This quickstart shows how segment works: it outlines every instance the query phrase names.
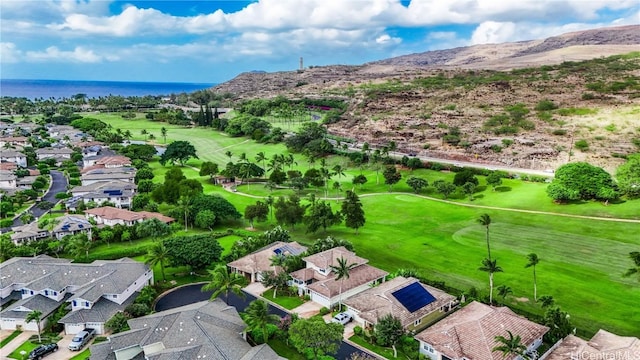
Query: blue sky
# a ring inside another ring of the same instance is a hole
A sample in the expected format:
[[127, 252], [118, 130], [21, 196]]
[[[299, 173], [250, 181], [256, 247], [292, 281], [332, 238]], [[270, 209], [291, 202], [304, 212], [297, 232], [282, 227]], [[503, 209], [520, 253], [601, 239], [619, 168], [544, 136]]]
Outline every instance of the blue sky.
[[304, 58], [305, 66], [339, 64], [359, 64], [405, 54], [477, 44], [539, 39], [567, 32], [600, 27], [640, 23], [640, 0], [323, 0], [189, 1], [1, 0], [0, 5], [0, 77], [7, 79], [58, 79], [216, 83], [228, 80], [242, 72], [255, 70], [282, 71], [298, 69], [300, 56]]

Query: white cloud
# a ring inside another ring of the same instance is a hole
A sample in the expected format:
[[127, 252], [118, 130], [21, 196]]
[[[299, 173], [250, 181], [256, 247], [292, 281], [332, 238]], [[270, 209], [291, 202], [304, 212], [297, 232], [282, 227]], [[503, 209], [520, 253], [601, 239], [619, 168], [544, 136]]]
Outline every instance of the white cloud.
[[507, 42], [515, 37], [516, 24], [509, 22], [503, 22], [503, 23], [491, 21], [487, 21], [480, 24], [474, 31], [471, 38], [471, 44], [489, 44]]
[[119, 60], [119, 57], [115, 55], [104, 56], [98, 55], [92, 50], [81, 47], [77, 47], [72, 51], [64, 51], [55, 46], [50, 46], [44, 52], [32, 51], [27, 51], [25, 54], [25, 61], [34, 62], [46, 62], [50, 61], [63, 62], [92, 63], [98, 63], [105, 60], [110, 61], [114, 61]]
[[21, 51], [17, 49], [15, 44], [10, 42], [0, 42], [0, 63], [17, 63], [21, 60], [22, 55]]

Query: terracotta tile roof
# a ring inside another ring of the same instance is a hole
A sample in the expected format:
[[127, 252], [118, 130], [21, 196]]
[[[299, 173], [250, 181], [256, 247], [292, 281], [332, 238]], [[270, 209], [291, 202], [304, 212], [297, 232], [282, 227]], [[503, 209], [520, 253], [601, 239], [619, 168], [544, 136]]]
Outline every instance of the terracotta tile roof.
[[301, 280], [306, 282], [307, 281], [313, 279], [320, 280], [325, 280], [328, 278], [327, 277], [320, 274], [312, 268], [304, 268], [291, 273], [290, 272], [290, 276], [295, 279]]
[[[493, 347], [500, 345], [494, 340], [497, 335], [507, 336], [507, 331], [511, 331], [514, 336], [520, 336], [523, 344], [528, 346], [547, 332], [549, 328], [545, 326], [532, 322], [516, 314], [507, 307], [492, 307], [475, 301], [420, 333], [415, 336], [415, 339], [428, 343], [437, 351], [451, 358], [466, 358], [470, 360], [504, 360], [501, 352], [492, 352]], [[514, 357], [509, 357], [505, 360], [510, 360]]]
[[175, 219], [156, 212], [140, 211], [139, 214], [142, 214], [145, 220], [154, 218], [159, 220], [165, 223], [170, 223], [174, 221], [175, 221]]
[[16, 170], [18, 165], [12, 162], [6, 162], [2, 161], [4, 162], [0, 162], [0, 170], [10, 170], [8, 171]]
[[115, 156], [107, 156], [103, 157], [96, 161], [95, 165], [103, 165], [107, 166], [108, 165], [131, 165], [131, 161], [128, 157], [117, 155], [113, 155]]
[[335, 280], [334, 276], [322, 281], [318, 281], [308, 285], [308, 289], [318, 293], [326, 297], [331, 298], [339, 295], [340, 291], [340, 287], [342, 284], [342, 294], [352, 289], [376, 280], [389, 274], [385, 271], [366, 264], [365, 264], [354, 267], [350, 272], [349, 277], [343, 280]]
[[369, 260], [356, 256], [355, 253], [348, 250], [342, 246], [334, 248], [302, 258], [308, 263], [311, 263], [319, 268], [327, 269], [331, 266], [338, 266], [338, 258], [344, 258], [347, 260], [347, 264], [355, 264], [357, 265], [366, 264]]
[[580, 359], [611, 359], [622, 358], [635, 359], [640, 356], [640, 339], [636, 337], [625, 337], [613, 334], [601, 329], [588, 341], [579, 338], [573, 335], [570, 335], [563, 339], [559, 346], [546, 356], [545, 360], [563, 360], [575, 358]]
[[85, 214], [89, 214], [93, 215], [98, 216], [104, 219], [115, 220], [120, 219], [126, 221], [133, 221], [144, 220], [148, 219], [155, 218], [166, 223], [174, 221], [174, 219], [159, 213], [142, 211], [140, 212], [134, 212], [129, 210], [116, 208], [114, 207], [106, 206], [97, 208], [85, 210]]
[[[246, 273], [257, 273], [262, 271], [273, 270], [273, 266], [271, 266], [271, 260], [276, 254], [274, 250], [284, 247], [288, 247], [298, 254], [305, 252], [307, 248], [295, 242], [291, 242], [287, 243], [278, 241], [241, 258], [227, 264], [228, 266], [239, 270]], [[276, 270], [280, 271], [282, 269], [278, 266]]]
[[400, 320], [402, 324], [406, 327], [412, 324], [417, 320], [439, 309], [456, 301], [455, 297], [443, 291], [424, 284], [419, 284], [434, 297], [436, 300], [413, 312], [408, 311], [396, 298], [392, 293], [420, 281], [414, 278], [396, 277], [381, 284], [349, 298], [343, 301], [346, 305], [354, 309], [359, 312], [359, 316], [368, 322], [373, 324], [377, 323], [379, 319], [391, 313]]
[[144, 219], [144, 216], [135, 212], [124, 209], [120, 209], [113, 207], [108, 206], [85, 210], [85, 214], [89, 214], [101, 217], [101, 218], [106, 219], [112, 220], [121, 219], [127, 221], [135, 221], [139, 220]]

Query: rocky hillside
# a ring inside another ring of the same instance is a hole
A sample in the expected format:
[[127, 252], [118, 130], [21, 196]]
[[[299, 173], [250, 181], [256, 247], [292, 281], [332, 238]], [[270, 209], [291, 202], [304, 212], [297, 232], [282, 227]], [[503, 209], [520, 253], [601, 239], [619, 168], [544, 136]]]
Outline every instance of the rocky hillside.
[[332, 134], [380, 146], [394, 140], [402, 150], [428, 156], [538, 169], [554, 168], [570, 160], [587, 160], [611, 169], [621, 162], [620, 156], [636, 151], [640, 145], [640, 52], [640, 25], [577, 32], [542, 40], [494, 45], [485, 45], [409, 55], [358, 66], [321, 66], [298, 71], [271, 73], [246, 73], [214, 88], [215, 92], [231, 92], [239, 99], [285, 95], [290, 98], [313, 97], [342, 98], [349, 106], [339, 122], [327, 125]]

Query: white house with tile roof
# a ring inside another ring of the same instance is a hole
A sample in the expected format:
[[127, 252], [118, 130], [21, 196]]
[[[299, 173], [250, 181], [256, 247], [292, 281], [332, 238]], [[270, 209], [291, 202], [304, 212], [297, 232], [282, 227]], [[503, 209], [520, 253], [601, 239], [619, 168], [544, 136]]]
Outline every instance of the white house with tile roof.
[[272, 266], [272, 259], [276, 256], [280, 256], [299, 255], [306, 251], [307, 247], [301, 245], [296, 242], [283, 242], [279, 241], [268, 245], [250, 254], [227, 264], [231, 271], [241, 274], [251, 282], [260, 282], [262, 279], [261, 273], [265, 271], [270, 271], [279, 272], [284, 271], [280, 266]]
[[415, 339], [420, 342], [420, 352], [433, 360], [514, 360], [518, 358], [514, 356], [504, 357], [500, 351], [493, 351], [493, 348], [500, 345], [495, 339], [496, 335], [508, 337], [508, 330], [515, 336], [520, 336], [522, 344], [526, 346], [528, 352], [534, 352], [542, 343], [543, 335], [548, 332], [549, 328], [531, 321], [515, 313], [507, 307], [494, 307], [473, 301], [461, 309], [416, 335]]
[[85, 218], [79, 215], [65, 215], [56, 219], [56, 223], [51, 232], [46, 228], [39, 228], [38, 223], [35, 222], [12, 228], [13, 232], [10, 236], [12, 241], [16, 244], [21, 244], [49, 237], [50, 236], [54, 237], [59, 240], [68, 235], [72, 235], [80, 233], [87, 233], [89, 238], [91, 238], [92, 224]]
[[90, 351], [92, 360], [133, 359], [190, 359], [259, 360], [286, 360], [276, 354], [266, 343], [253, 347], [245, 341], [242, 335], [246, 327], [235, 308], [226, 304], [220, 298], [212, 301], [204, 301], [128, 320], [131, 330], [109, 336], [107, 341], [91, 346]]
[[[330, 308], [339, 303], [340, 299], [344, 300], [367, 289], [372, 285], [384, 281], [387, 272], [367, 264], [368, 260], [360, 257], [343, 247], [337, 247], [302, 258], [306, 263], [306, 268], [291, 273], [293, 285], [298, 287], [300, 294], [310, 294], [311, 300], [326, 307]], [[336, 280], [336, 275], [332, 271], [331, 266], [337, 266], [340, 258], [346, 259], [347, 265], [354, 265], [349, 273], [349, 277], [342, 280]]]
[[444, 315], [458, 304], [456, 297], [436, 288], [420, 283], [417, 279], [398, 276], [379, 285], [368, 289], [343, 301], [347, 307], [347, 311], [351, 314], [356, 322], [365, 329], [374, 327], [381, 318], [390, 314], [399, 319], [406, 331], [418, 331], [430, 324], [423, 320], [428, 317]]
[[16, 329], [33, 330], [35, 325], [25, 323], [24, 319], [31, 310], [40, 310], [43, 314], [43, 322], [58, 307], [68, 302], [71, 306], [71, 312], [59, 321], [65, 325], [65, 333], [74, 334], [86, 327], [95, 329], [99, 335], [105, 332], [104, 323], [117, 312], [122, 310], [135, 298], [134, 294], [145, 286], [153, 283], [153, 271], [145, 264], [126, 258], [115, 260], [102, 260], [87, 264], [76, 264], [67, 259], [57, 259], [44, 255], [31, 258], [13, 258], [0, 264], [0, 294], [3, 305], [10, 299], [20, 298], [6, 307], [0, 314], [0, 328], [11, 330]]
[[21, 167], [27, 167], [27, 157], [23, 153], [16, 151], [12, 150], [2, 149], [0, 152], [0, 161], [5, 162], [9, 162], [14, 163]]
[[558, 343], [556, 347], [543, 355], [545, 360], [587, 359], [640, 359], [640, 340], [638, 337], [626, 336], [620, 336], [601, 329], [589, 340], [584, 340], [573, 335], [569, 335]]

